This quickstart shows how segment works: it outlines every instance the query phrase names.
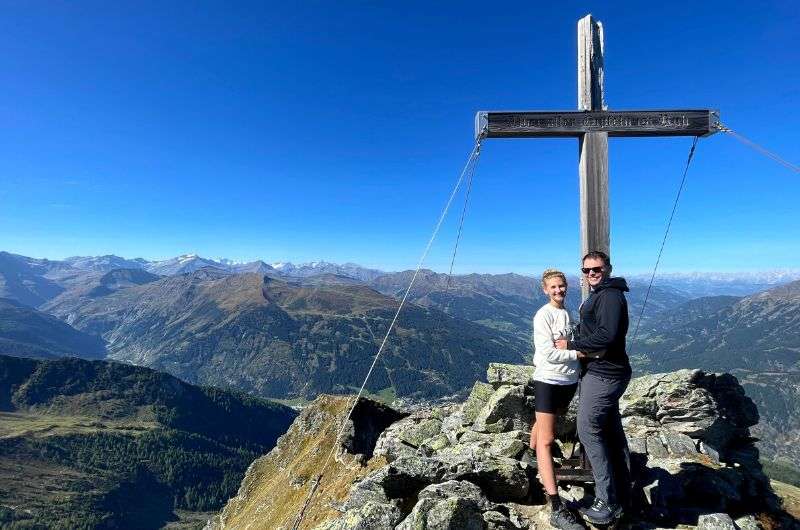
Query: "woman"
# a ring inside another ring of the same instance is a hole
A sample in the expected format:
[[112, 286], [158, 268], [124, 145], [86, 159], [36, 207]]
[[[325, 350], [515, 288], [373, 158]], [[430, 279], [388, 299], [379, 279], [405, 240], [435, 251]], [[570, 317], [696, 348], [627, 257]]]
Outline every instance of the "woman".
[[539, 473], [551, 508], [550, 525], [563, 530], [577, 530], [583, 528], [562, 502], [558, 494], [552, 455], [552, 448], [555, 438], [555, 427], [558, 416], [565, 413], [576, 391], [579, 374], [579, 359], [585, 356], [576, 350], [560, 350], [555, 348], [554, 340], [570, 335], [570, 317], [564, 306], [567, 289], [567, 281], [564, 273], [554, 269], [546, 269], [542, 275], [541, 282], [543, 291], [549, 298], [549, 302], [538, 310], [533, 320], [534, 363], [535, 411], [535, 423], [531, 433], [530, 447], [535, 449]]

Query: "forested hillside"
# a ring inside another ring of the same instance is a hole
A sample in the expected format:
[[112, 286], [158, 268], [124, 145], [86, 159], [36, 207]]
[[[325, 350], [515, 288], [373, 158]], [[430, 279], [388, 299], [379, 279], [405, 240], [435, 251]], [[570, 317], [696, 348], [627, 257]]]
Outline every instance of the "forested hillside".
[[271, 448], [296, 415], [291, 409], [265, 400], [211, 388], [199, 388], [153, 370], [113, 362], [72, 359], [41, 361], [0, 356], [0, 523], [9, 527], [75, 529], [116, 528], [159, 528], [167, 522], [191, 517], [191, 513], [216, 510], [235, 492], [248, 464]]
[[[360, 386], [399, 302], [366, 286], [337, 283], [303, 284], [252, 274], [231, 275], [207, 268], [193, 273], [169, 277], [143, 285], [127, 288], [67, 309], [65, 304], [53, 309], [55, 314], [82, 331], [104, 337], [111, 358], [160, 369], [190, 382], [235, 388], [266, 397], [311, 398], [322, 392], [347, 393]], [[368, 388], [372, 393], [424, 397], [437, 397], [465, 390], [492, 361], [523, 362], [529, 352], [529, 342], [514, 333], [504, 332], [409, 303], [400, 316], [381, 362], [376, 368]]]

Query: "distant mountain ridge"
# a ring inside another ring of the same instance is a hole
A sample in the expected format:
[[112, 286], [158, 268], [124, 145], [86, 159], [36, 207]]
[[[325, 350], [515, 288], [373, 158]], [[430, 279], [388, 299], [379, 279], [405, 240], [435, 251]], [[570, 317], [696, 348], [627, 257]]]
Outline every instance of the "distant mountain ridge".
[[305, 277], [314, 276], [322, 274], [333, 274], [339, 276], [344, 276], [363, 281], [369, 282], [387, 273], [376, 269], [369, 269], [353, 263], [337, 264], [321, 261], [312, 262], [296, 265], [288, 262], [274, 263], [272, 266], [276, 271], [283, 275], [291, 277]]
[[213, 259], [201, 257], [195, 254], [183, 254], [170, 259], [150, 261], [140, 258], [132, 260], [113, 255], [94, 257], [73, 257], [65, 259], [64, 263], [72, 267], [83, 270], [109, 271], [115, 268], [138, 268], [163, 276], [189, 273], [203, 268], [210, 267], [233, 273], [255, 272], [264, 274], [269, 273], [286, 277], [301, 278], [325, 274], [331, 274], [349, 277], [363, 281], [370, 281], [386, 272], [367, 268], [353, 263], [337, 264], [324, 261], [319, 261], [297, 264], [289, 262], [277, 262], [269, 264], [262, 260], [247, 262], [241, 262], [224, 258]]
[[72, 268], [62, 262], [51, 262], [47, 260], [39, 260], [16, 255], [5, 252], [0, 252], [0, 297], [16, 300], [30, 307], [35, 307], [56, 296], [66, 289], [53, 278], [53, 274], [59, 268]]
[[[708, 296], [728, 295], [733, 296], [744, 296], [769, 289], [773, 287], [800, 279], [800, 268], [791, 270], [778, 270], [755, 272], [741, 272], [737, 273], [713, 272], [664, 273], [657, 275], [655, 285], [668, 285], [684, 292], [693, 298]], [[641, 281], [650, 281], [650, 275], [634, 275], [629, 278]]]
[[[547, 303], [547, 299], [535, 278], [514, 273], [496, 275], [488, 274], [468, 274], [450, 276], [423, 268], [418, 275], [414, 286], [408, 299], [420, 305], [437, 309], [454, 316], [482, 324], [495, 329], [514, 332], [527, 341], [532, 333], [532, 317], [541, 306]], [[650, 291], [645, 317], [652, 317], [660, 311], [677, 306], [689, 300], [688, 296], [679, 291], [655, 285]], [[399, 298], [403, 295], [415, 271], [404, 271], [396, 273], [388, 273], [374, 279], [368, 284], [382, 293]], [[645, 284], [635, 280], [628, 283], [631, 289], [627, 296], [631, 318], [637, 318], [641, 311], [647, 289]], [[568, 277], [569, 289], [566, 302], [567, 309], [577, 317], [581, 297], [578, 278]]]
[[28, 307], [12, 300], [0, 298], [0, 353], [20, 357], [52, 359], [65, 356], [73, 356], [94, 359], [103, 358], [106, 353], [104, 341], [100, 337], [79, 331], [53, 316]]
[[129, 259], [124, 258], [114, 255], [107, 255], [103, 256], [85, 257], [78, 256], [68, 257], [62, 261], [75, 268], [85, 270], [94, 270], [102, 272], [106, 272], [115, 269], [133, 269], [142, 268], [150, 262], [141, 258]]
[[[139, 269], [161, 276], [190, 273], [203, 268], [214, 268], [227, 273], [238, 274], [251, 272], [284, 278], [309, 278], [326, 275], [353, 279], [372, 286], [383, 292], [397, 291], [397, 279], [409, 280], [411, 271], [389, 272], [365, 267], [352, 263], [339, 264], [321, 261], [298, 264], [277, 261], [270, 264], [262, 260], [239, 262], [225, 258], [209, 259], [191, 253], [164, 260], [149, 261], [141, 258], [129, 259], [114, 255], [94, 256], [74, 256], [61, 261], [28, 257], [0, 251], [0, 296], [17, 300], [31, 307], [39, 307], [72, 286], [85, 283], [84, 277], [89, 273], [108, 272], [114, 269]], [[744, 273], [674, 273], [658, 275], [653, 289], [669, 294], [668, 299], [686, 299], [718, 295], [746, 296], [800, 278], [800, 269]], [[474, 284], [477, 278], [483, 279], [482, 283], [504, 295], [525, 293], [530, 288], [524, 283], [537, 281], [532, 276], [509, 273], [505, 274], [461, 274], [453, 277], [462, 279], [461, 283]], [[632, 285], [646, 286], [650, 279], [649, 275], [626, 275]], [[648, 302], [658, 309], [665, 309], [669, 302], [661, 308], [657, 294]], [[516, 282], [515, 293], [510, 293], [504, 288]], [[577, 279], [571, 279], [572, 285], [577, 287]]]

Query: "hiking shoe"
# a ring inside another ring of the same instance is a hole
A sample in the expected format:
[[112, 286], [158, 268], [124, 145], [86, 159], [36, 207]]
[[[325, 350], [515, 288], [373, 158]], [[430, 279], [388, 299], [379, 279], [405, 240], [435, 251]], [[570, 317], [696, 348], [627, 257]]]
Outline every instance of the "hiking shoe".
[[562, 530], [585, 530], [584, 526], [580, 524], [576, 516], [572, 512], [562, 505], [559, 509], [552, 511], [550, 517], [549, 522], [552, 527]]
[[591, 506], [579, 508], [579, 511], [584, 518], [591, 523], [597, 525], [605, 525], [609, 524], [622, 515], [622, 507], [618, 505], [610, 505], [600, 499], [595, 498]]

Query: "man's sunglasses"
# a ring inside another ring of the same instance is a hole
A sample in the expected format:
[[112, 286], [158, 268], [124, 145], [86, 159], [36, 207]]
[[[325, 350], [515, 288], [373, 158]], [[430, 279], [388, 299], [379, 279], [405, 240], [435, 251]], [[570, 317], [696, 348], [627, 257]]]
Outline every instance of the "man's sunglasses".
[[602, 266], [597, 266], [599, 267], [581, 268], [582, 273], [586, 275], [590, 273], [591, 272], [598, 273], [598, 274], [602, 273], [604, 269]]

